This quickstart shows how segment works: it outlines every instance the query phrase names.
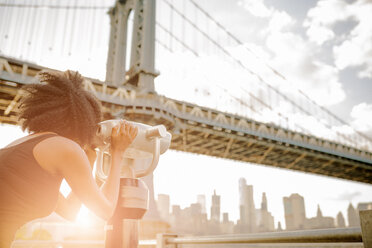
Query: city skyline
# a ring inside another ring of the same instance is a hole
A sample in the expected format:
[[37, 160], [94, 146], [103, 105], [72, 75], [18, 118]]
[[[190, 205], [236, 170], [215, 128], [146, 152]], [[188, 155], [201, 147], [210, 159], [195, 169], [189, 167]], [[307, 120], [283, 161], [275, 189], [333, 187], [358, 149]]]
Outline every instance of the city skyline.
[[[191, 159], [189, 154], [175, 151], [167, 151], [161, 158], [158, 166], [154, 173], [154, 190], [156, 194], [167, 194], [171, 196], [172, 203], [185, 207], [191, 202], [195, 201], [195, 196], [199, 194], [209, 195], [215, 189], [222, 196], [221, 211], [230, 213], [230, 219], [234, 220], [238, 219], [239, 211], [237, 207], [239, 202], [238, 183], [239, 178], [244, 176], [250, 184], [255, 185], [254, 201], [259, 202], [262, 196], [256, 192], [265, 192], [269, 200], [268, 209], [275, 217], [276, 221], [280, 220], [283, 226], [284, 220], [284, 211], [282, 201], [282, 197], [291, 195], [295, 186], [298, 193], [304, 196], [308, 201], [306, 208], [309, 215], [316, 216], [318, 203], [320, 205], [324, 215], [336, 217], [339, 210], [346, 216], [348, 206], [350, 202], [355, 206], [359, 202], [372, 202], [372, 189], [370, 185], [346, 180], [277, 168], [214, 158], [201, 155], [193, 155]], [[207, 202], [207, 210], [211, 203]]]
[[[155, 214], [149, 218], [145, 218], [139, 222], [144, 226], [148, 220], [151, 223], [156, 223], [151, 228], [146, 231], [141, 231], [140, 234], [143, 239], [151, 239], [156, 231], [186, 235], [208, 235], [252, 233], [286, 231], [348, 227], [356, 227], [360, 226], [358, 213], [357, 210], [361, 210], [372, 209], [372, 202], [364, 203], [360, 203], [355, 207], [350, 203], [347, 210], [348, 214], [345, 216], [339, 211], [336, 218], [324, 216], [319, 205], [317, 207], [317, 212], [315, 217], [307, 217], [303, 197], [295, 193], [283, 197], [283, 205], [287, 205], [285, 208], [286, 216], [286, 220], [284, 224], [280, 222], [274, 226], [274, 221], [273, 217], [267, 209], [270, 202], [267, 198], [265, 192], [262, 192], [262, 199], [260, 203], [256, 204], [248, 202], [253, 200], [251, 196], [253, 192], [253, 186], [246, 184], [244, 178], [240, 178], [239, 183], [240, 188], [239, 191], [240, 195], [247, 194], [247, 197], [243, 197], [239, 203], [241, 211], [240, 219], [235, 222], [229, 218], [229, 213], [221, 212], [220, 206], [222, 202], [221, 196], [215, 191], [207, 197], [211, 203], [210, 214], [205, 211], [206, 195], [197, 195], [194, 202], [183, 208], [178, 205], [170, 205], [171, 200], [168, 194], [157, 194], [156, 204], [159, 216], [154, 219]], [[67, 221], [55, 214], [52, 214], [44, 218], [35, 220], [22, 227], [18, 233], [18, 237], [29, 238], [37, 238], [38, 232], [42, 232], [54, 240], [69, 240], [78, 239], [82, 236], [92, 239], [104, 239], [105, 234], [104, 229], [105, 222], [95, 216], [90, 212], [84, 212], [91, 218], [89, 224], [86, 220], [82, 222], [78, 220], [81, 216], [74, 222]], [[254, 221], [253, 225], [246, 220], [247, 216], [242, 205], [250, 206], [246, 209], [252, 210], [252, 205], [257, 206], [251, 214], [255, 215]], [[290, 228], [282, 228], [287, 225]], [[345, 224], [346, 219], [349, 224]]]
[[[359, 221], [358, 210], [372, 209], [372, 202], [360, 202], [355, 206], [350, 202], [347, 209], [341, 209], [332, 216], [326, 216], [322, 214], [321, 206], [317, 203], [317, 210], [315, 214], [307, 214], [306, 209], [305, 198], [299, 194], [294, 192], [287, 196], [283, 196], [283, 201], [285, 220], [284, 222], [277, 219], [267, 210], [271, 200], [267, 198], [265, 192], [260, 192], [262, 195], [262, 201], [255, 204], [253, 197], [254, 185], [247, 185], [245, 178], [239, 178], [239, 202], [240, 218], [234, 221], [230, 219], [230, 213], [221, 211], [220, 206], [224, 199], [214, 190], [209, 196], [197, 194], [194, 202], [190, 202], [189, 206], [183, 208], [177, 204], [171, 204], [171, 197], [166, 194], [158, 194], [156, 201], [158, 210], [162, 219], [172, 222], [171, 217], [175, 215], [180, 216], [182, 211], [186, 211], [191, 217], [200, 216], [198, 217], [216, 223], [232, 223], [235, 225], [234, 233], [246, 233], [284, 230], [294, 230], [327, 228], [359, 226]], [[209, 198], [210, 200], [210, 210], [206, 212], [202, 211], [206, 206], [204, 201]], [[184, 225], [179, 220], [172, 223], [176, 229], [178, 225]], [[345, 216], [341, 211], [347, 211]]]

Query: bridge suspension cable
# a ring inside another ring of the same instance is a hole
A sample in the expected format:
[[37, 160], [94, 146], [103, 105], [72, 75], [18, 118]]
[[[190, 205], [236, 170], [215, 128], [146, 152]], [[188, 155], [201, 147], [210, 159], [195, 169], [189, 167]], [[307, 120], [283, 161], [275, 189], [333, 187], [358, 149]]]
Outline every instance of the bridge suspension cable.
[[[244, 45], [244, 42], [243, 42], [238, 38], [230, 32], [221, 24], [206, 11], [198, 4], [193, 0], [189, 0], [194, 6], [204, 14], [214, 23], [238, 44], [242, 46], [243, 48], [249, 52], [257, 59], [262, 61], [264, 65], [270, 69], [273, 73], [275, 75], [279, 77], [284, 80], [289, 81], [289, 79], [270, 65], [270, 64], [263, 60], [251, 49]], [[333, 113], [323, 106], [318, 104], [300, 89], [296, 88], [299, 93], [313, 104], [321, 109], [331, 116], [339, 122], [345, 125], [349, 125], [349, 123], [348, 123]], [[359, 131], [354, 129], [356, 133], [372, 142], [372, 138], [367, 136]]]
[[[241, 41], [211, 16], [211, 15], [192, 0], [188, 1], [195, 9], [194, 11], [199, 11], [199, 14], [194, 14], [194, 21], [190, 10], [187, 14], [179, 9], [185, 8], [185, 4], [181, 5], [167, 0], [162, 0], [162, 11], [165, 12], [163, 7], [168, 7], [170, 12], [177, 14], [183, 21], [182, 25], [178, 22], [168, 23], [169, 28], [158, 19], [157, 26], [159, 28], [175, 41], [179, 43], [183, 49], [190, 52], [197, 57], [207, 56], [206, 51], [192, 46], [192, 42], [187, 42], [187, 39], [181, 39], [179, 34], [174, 33], [170, 30], [183, 30], [183, 37], [185, 32], [190, 35], [190, 29], [193, 29], [195, 33], [199, 33], [199, 37], [201, 37], [219, 50], [229, 60], [257, 78], [260, 83], [266, 88], [262, 90], [267, 94], [271, 96], [266, 103], [263, 109], [268, 109], [277, 115], [281, 112], [273, 111], [273, 109], [277, 109], [277, 103], [281, 101], [287, 102], [292, 108], [292, 112], [282, 113], [279, 115], [282, 120], [282, 114], [286, 115], [287, 127], [292, 126], [296, 130], [317, 136], [325, 136], [331, 139], [361, 148], [362, 145], [364, 149], [372, 149], [372, 139], [364, 134], [354, 129], [345, 121], [335, 115], [323, 106], [318, 104], [301, 90], [296, 87], [296, 92], [289, 96], [283, 93], [257, 73], [252, 70], [231, 52], [229, 42], [233, 41], [235, 46], [240, 46], [253, 55], [255, 59], [259, 60], [259, 57]], [[324, 133], [318, 134], [311, 130], [311, 125], [302, 126], [298, 123], [290, 124], [296, 111], [309, 118], [316, 118], [317, 122], [323, 126], [329, 133]], [[208, 21], [213, 24], [218, 31], [223, 33], [227, 41], [221, 43], [221, 35], [217, 39], [213, 36], [212, 32], [208, 32], [208, 25], [203, 29], [200, 21], [203, 16]], [[268, 64], [266, 61], [262, 61], [265, 67], [269, 69], [272, 74], [285, 81], [290, 83], [288, 79]], [[238, 97], [230, 93], [228, 95], [241, 104], [247, 106], [244, 101], [238, 100]], [[336, 129], [347, 128], [353, 132], [350, 134], [346, 134]], [[168, 50], [174, 52], [174, 44], [168, 43]], [[226, 92], [231, 92], [225, 87], [220, 85], [218, 86]], [[244, 92], [251, 92], [241, 85], [240, 89]], [[184, 22], [188, 25], [188, 30], [185, 31]], [[162, 41], [162, 47], [166, 46], [167, 42]], [[160, 37], [156, 40], [160, 43]], [[172, 27], [177, 24], [178, 28]], [[253, 86], [251, 81], [249, 86]], [[248, 94], [252, 99], [252, 94]]]
[[0, 0], [0, 55], [9, 56], [52, 68], [61, 70], [70, 69], [78, 69], [82, 74], [100, 79], [104, 79], [108, 49], [109, 31], [109, 17], [107, 13], [109, 9], [113, 6], [116, 0], [69, 0], [57, 1], [43, 0], [21, 1], [17, 0], [13, 1]]

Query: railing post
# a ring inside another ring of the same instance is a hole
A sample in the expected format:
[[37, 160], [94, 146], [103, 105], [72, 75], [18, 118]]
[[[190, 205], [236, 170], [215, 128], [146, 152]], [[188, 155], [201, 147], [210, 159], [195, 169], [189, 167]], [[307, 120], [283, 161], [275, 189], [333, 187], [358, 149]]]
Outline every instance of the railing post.
[[362, 238], [364, 246], [364, 248], [372, 248], [372, 210], [361, 210], [363, 211], [359, 211], [360, 221], [362, 233]]
[[[157, 233], [157, 237], [156, 248], [166, 248], [167, 242], [167, 238], [171, 237], [173, 238], [177, 237], [177, 234], [163, 234], [159, 233], [158, 235]], [[177, 248], [177, 245], [175, 245], [171, 247]]]

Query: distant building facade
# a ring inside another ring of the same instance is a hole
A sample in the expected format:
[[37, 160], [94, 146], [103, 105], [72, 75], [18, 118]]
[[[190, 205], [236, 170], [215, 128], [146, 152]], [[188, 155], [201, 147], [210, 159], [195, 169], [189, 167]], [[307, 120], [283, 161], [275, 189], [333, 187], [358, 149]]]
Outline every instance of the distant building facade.
[[206, 199], [205, 195], [197, 195], [197, 204], [198, 202], [201, 206], [201, 210], [203, 214], [206, 214], [207, 213], [206, 206]]
[[352, 203], [350, 203], [347, 210], [348, 220], [348, 225], [349, 227], [353, 227], [360, 226], [359, 219], [359, 217], [357, 211], [353, 206]]
[[342, 212], [338, 212], [336, 219], [337, 225], [337, 227], [342, 228], [346, 227], [345, 220], [343, 215]]
[[258, 209], [258, 211], [256, 211], [257, 229], [258, 232], [265, 232], [274, 231], [275, 229], [274, 222], [274, 218], [270, 212], [268, 212], [268, 205], [267, 201], [266, 194], [264, 191], [262, 194], [261, 209]]
[[233, 234], [234, 232], [234, 222], [229, 220], [229, 216], [228, 213], [223, 213], [223, 216], [221, 226], [221, 230], [220, 230], [222, 234]]
[[335, 222], [334, 218], [330, 217], [327, 217], [323, 216], [322, 212], [319, 205], [318, 206], [317, 213], [316, 217], [306, 219], [305, 224], [305, 229], [321, 229], [334, 228], [335, 226]]
[[292, 194], [288, 197], [284, 197], [283, 200], [285, 216], [286, 230], [300, 230], [305, 228], [305, 225], [306, 217], [304, 199], [301, 195], [297, 194]]
[[163, 194], [158, 194], [157, 205], [158, 210], [161, 218], [165, 221], [170, 221], [170, 199], [169, 195]]
[[212, 196], [211, 215], [211, 220], [212, 220], [216, 222], [220, 222], [220, 196], [218, 195], [216, 195], [216, 191], [214, 191], [214, 194]]
[[238, 232], [246, 233], [255, 232], [257, 228], [256, 227], [256, 211], [254, 203], [253, 194], [253, 186], [251, 185], [247, 185], [246, 181], [244, 178], [240, 178], [239, 183], [239, 201], [240, 219], [239, 223]]

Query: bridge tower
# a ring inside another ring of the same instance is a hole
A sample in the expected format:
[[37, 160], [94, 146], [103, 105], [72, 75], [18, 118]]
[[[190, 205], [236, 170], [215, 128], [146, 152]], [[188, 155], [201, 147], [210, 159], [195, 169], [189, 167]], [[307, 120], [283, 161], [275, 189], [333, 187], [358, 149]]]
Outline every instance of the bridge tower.
[[[109, 47], [109, 52], [107, 62], [106, 82], [118, 87], [124, 85], [134, 90], [138, 93], [154, 93], [154, 78], [158, 75], [155, 71], [154, 65], [155, 51], [155, 0], [118, 0], [113, 8], [109, 12], [111, 21], [111, 25]], [[133, 16], [133, 27], [131, 20]]]

